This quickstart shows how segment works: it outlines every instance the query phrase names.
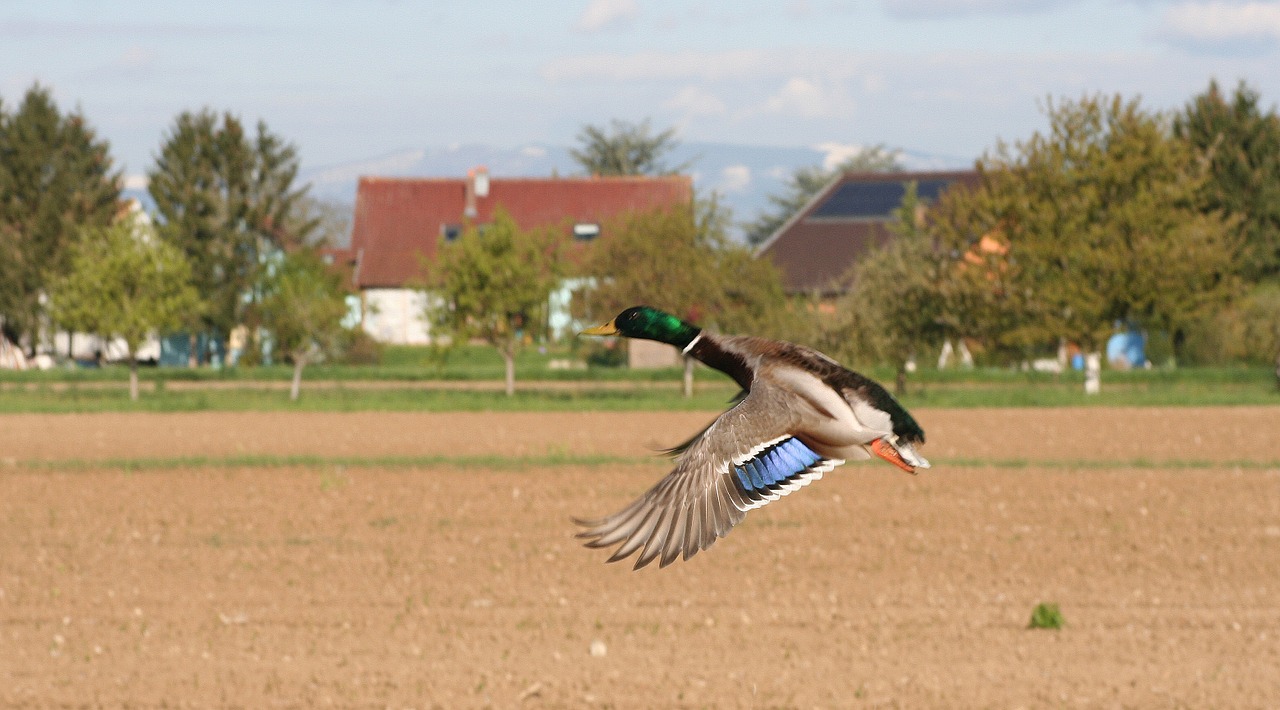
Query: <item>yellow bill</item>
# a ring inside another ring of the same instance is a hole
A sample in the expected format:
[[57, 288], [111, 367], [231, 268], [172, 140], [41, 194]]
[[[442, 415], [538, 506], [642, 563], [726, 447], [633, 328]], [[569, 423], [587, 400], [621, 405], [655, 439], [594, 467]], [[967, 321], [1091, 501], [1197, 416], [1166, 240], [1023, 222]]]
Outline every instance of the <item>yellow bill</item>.
[[604, 324], [583, 330], [580, 334], [585, 335], [595, 335], [608, 336], [619, 335], [619, 330], [615, 327], [615, 322], [612, 320]]

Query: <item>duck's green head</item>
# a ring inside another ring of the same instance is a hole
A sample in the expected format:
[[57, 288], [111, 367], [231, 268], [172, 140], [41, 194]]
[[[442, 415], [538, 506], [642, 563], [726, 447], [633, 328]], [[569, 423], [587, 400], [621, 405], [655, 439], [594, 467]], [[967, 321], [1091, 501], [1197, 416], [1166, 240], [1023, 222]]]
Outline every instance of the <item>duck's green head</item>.
[[585, 335], [603, 335], [654, 340], [672, 345], [682, 349], [689, 345], [702, 330], [672, 315], [648, 306], [636, 306], [624, 310], [608, 323], [581, 331]]

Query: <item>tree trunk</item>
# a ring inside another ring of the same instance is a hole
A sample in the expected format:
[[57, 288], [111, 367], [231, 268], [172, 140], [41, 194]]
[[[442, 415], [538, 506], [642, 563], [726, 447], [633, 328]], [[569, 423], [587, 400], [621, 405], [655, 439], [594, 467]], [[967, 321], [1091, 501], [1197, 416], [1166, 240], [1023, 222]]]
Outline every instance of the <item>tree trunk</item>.
[[189, 334], [189, 350], [188, 367], [193, 369], [198, 366], [198, 354], [197, 350], [198, 346], [198, 336], [193, 332]]
[[684, 361], [683, 386], [683, 396], [690, 399], [693, 395], [693, 381], [694, 359], [686, 355], [682, 357]]
[[130, 368], [130, 374], [129, 383], [130, 397], [131, 401], [137, 401], [139, 397], [138, 370], [138, 363], [136, 358], [131, 352], [129, 356]]
[[514, 396], [515, 392], [515, 378], [514, 353], [503, 350], [502, 354], [505, 366], [505, 391], [507, 396]]
[[307, 359], [306, 355], [294, 355], [294, 369], [290, 392], [290, 401], [297, 401], [299, 395], [303, 369]]
[[905, 363], [900, 362], [896, 368], [894, 392], [896, 396], [901, 397], [906, 394], [906, 370]]

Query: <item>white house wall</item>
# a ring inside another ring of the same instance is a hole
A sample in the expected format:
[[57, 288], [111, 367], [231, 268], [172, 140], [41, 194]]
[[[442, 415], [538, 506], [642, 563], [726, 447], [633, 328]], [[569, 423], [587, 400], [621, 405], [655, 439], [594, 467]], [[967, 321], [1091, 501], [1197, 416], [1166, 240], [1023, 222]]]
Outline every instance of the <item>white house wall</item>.
[[363, 329], [374, 339], [385, 344], [412, 345], [430, 345], [430, 326], [424, 314], [427, 303], [427, 293], [411, 289], [367, 289], [363, 291], [364, 299]]
[[[111, 362], [128, 360], [128, 346], [122, 338], [103, 339], [95, 335], [84, 333], [69, 333], [65, 331], [56, 331], [41, 350], [59, 355], [66, 355], [70, 347], [75, 359], [86, 360], [93, 359], [96, 353], [100, 352], [105, 360]], [[159, 360], [161, 349], [159, 340], [153, 332], [139, 347], [137, 355], [138, 360]]]
[[[364, 309], [362, 321], [364, 331], [380, 343], [403, 345], [426, 345], [431, 343], [430, 325], [424, 315], [429, 296], [423, 291], [409, 289], [364, 289]], [[594, 285], [595, 279], [566, 279], [549, 297], [548, 318], [552, 339], [558, 341], [573, 335], [584, 326], [572, 319], [570, 313], [570, 303], [573, 291]]]
[[597, 280], [593, 277], [585, 278], [570, 278], [562, 280], [559, 287], [550, 294], [548, 305], [548, 323], [551, 333], [551, 338], [555, 341], [560, 341], [573, 336], [584, 327], [596, 323], [584, 324], [573, 319], [571, 313], [571, 304], [573, 293], [579, 290], [594, 288]]

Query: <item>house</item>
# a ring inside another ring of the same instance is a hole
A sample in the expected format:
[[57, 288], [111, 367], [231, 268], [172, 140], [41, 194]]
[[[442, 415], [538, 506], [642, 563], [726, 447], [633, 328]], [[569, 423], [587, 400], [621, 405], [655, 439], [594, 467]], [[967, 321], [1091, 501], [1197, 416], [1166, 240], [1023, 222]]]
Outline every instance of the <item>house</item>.
[[977, 171], [950, 171], [946, 172], [880, 172], [844, 173], [833, 180], [757, 248], [756, 256], [771, 259], [782, 272], [784, 287], [788, 293], [830, 296], [843, 292], [847, 287], [841, 280], [862, 255], [875, 246], [883, 244], [891, 237], [889, 226], [910, 182], [916, 182], [918, 196], [926, 203], [933, 202], [949, 186], [955, 183], [977, 184]]
[[464, 178], [361, 178], [358, 185], [350, 248], [329, 251], [337, 265], [350, 269], [352, 285], [360, 292], [363, 328], [384, 344], [429, 344], [431, 330], [423, 315], [427, 297], [421, 288], [423, 265], [434, 259], [439, 243], [459, 238], [468, 224], [481, 225], [492, 221], [495, 211], [501, 206], [521, 229], [559, 228], [580, 243], [608, 237], [605, 226], [612, 220], [630, 213], [665, 208], [689, 208], [693, 198], [692, 180], [686, 176], [662, 176], [515, 178], [492, 177], [481, 167]]

